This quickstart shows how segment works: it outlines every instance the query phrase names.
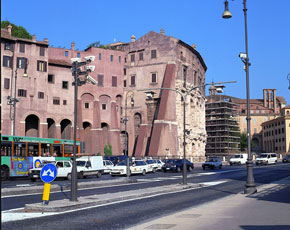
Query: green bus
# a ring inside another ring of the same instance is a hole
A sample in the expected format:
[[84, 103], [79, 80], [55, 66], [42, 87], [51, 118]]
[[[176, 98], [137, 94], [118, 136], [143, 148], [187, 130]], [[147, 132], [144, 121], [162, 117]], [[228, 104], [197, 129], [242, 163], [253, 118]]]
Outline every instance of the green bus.
[[[36, 168], [40, 165], [43, 160], [53, 160], [70, 159], [73, 154], [73, 140], [58, 139], [46, 138], [30, 137], [22, 136], [15, 136], [1, 135], [1, 181], [10, 178], [8, 177], [21, 176], [28, 176], [28, 170], [32, 168]], [[76, 141], [77, 149], [77, 154], [80, 155], [80, 141], [78, 140]]]

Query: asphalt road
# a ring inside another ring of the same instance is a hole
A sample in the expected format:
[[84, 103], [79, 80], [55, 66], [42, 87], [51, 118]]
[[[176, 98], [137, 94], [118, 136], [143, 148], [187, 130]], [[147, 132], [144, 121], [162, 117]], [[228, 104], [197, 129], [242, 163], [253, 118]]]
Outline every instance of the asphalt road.
[[[64, 229], [102, 229], [106, 230], [115, 229], [124, 229], [149, 220], [207, 202], [224, 197], [225, 196], [242, 192], [244, 188], [246, 177], [246, 171], [244, 166], [238, 167], [232, 167], [228, 166], [220, 170], [206, 170], [204, 175], [192, 176], [188, 178], [188, 183], [194, 183], [216, 181], [227, 181], [214, 186], [175, 193], [166, 194], [127, 201], [118, 202], [91, 208], [49, 216], [19, 221], [2, 223], [2, 229]], [[150, 175], [144, 177], [140, 177], [143, 181], [135, 184], [101, 188], [82, 190], [80, 194], [84, 195], [122, 191], [126, 191], [132, 189], [143, 188], [181, 182], [180, 178], [176, 179], [175, 177], [182, 174], [169, 173], [167, 174], [158, 173], [160, 174]], [[290, 164], [281, 164], [274, 166], [269, 166], [255, 167], [254, 171], [255, 181], [257, 186], [275, 181], [285, 177], [290, 176]], [[39, 195], [15, 197], [9, 197], [2, 199], [2, 209], [9, 209], [13, 207], [9, 204], [17, 204], [21, 207], [23, 204], [42, 197], [40, 193]], [[50, 196], [54, 199], [63, 199], [63, 196], [68, 196], [68, 193], [56, 193]], [[193, 175], [201, 174], [198, 170], [194, 170]], [[156, 177], [165, 179], [156, 181]]]

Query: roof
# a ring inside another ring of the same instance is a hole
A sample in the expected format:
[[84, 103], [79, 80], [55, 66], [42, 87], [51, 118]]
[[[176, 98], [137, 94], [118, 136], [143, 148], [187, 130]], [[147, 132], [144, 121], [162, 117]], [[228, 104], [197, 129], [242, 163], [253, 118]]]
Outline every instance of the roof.
[[10, 34], [9, 33], [7, 29], [5, 29], [1, 28], [1, 39], [14, 40], [12, 41], [18, 42], [20, 41], [30, 43], [34, 43], [48, 46], [48, 42], [44, 41], [35, 41], [28, 39], [23, 38], [19, 38], [15, 37]]
[[64, 66], [71, 67], [72, 65], [72, 64], [68, 62], [63, 60], [49, 59], [48, 62], [49, 64], [56, 65]]

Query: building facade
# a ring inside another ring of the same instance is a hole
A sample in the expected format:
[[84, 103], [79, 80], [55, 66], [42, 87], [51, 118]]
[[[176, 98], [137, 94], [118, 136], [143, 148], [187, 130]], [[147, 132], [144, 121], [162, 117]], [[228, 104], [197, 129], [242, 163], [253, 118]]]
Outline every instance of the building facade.
[[266, 152], [273, 152], [281, 154], [289, 153], [290, 151], [290, 106], [288, 106], [281, 109], [281, 116], [263, 123], [262, 125], [263, 141], [263, 151]]

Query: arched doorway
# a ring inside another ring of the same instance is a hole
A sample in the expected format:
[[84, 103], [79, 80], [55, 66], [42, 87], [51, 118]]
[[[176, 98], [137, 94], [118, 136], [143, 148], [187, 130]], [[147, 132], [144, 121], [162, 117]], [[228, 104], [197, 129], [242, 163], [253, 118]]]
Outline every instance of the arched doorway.
[[60, 124], [61, 126], [61, 139], [72, 139], [71, 136], [71, 128], [72, 124], [70, 120], [66, 119], [65, 119], [63, 120], [62, 120]]
[[124, 131], [123, 130], [120, 134], [121, 142], [121, 150], [124, 155], [128, 154], [127, 153], [127, 135], [129, 134]]
[[35, 115], [29, 115], [25, 120], [25, 136], [34, 137], [39, 137], [39, 118]]
[[48, 138], [56, 138], [56, 125], [54, 120], [50, 118], [47, 119], [48, 127]]
[[85, 152], [88, 153], [92, 153], [92, 143], [93, 145], [91, 138], [91, 129], [92, 125], [88, 122], [83, 122], [84, 137], [85, 145]]
[[135, 113], [134, 118], [134, 141], [133, 156], [135, 156], [135, 151], [138, 139], [140, 126], [142, 123], [142, 118], [140, 113]]
[[109, 129], [109, 125], [106, 123], [101, 123], [101, 125], [103, 136], [103, 142], [104, 146], [110, 143]]

